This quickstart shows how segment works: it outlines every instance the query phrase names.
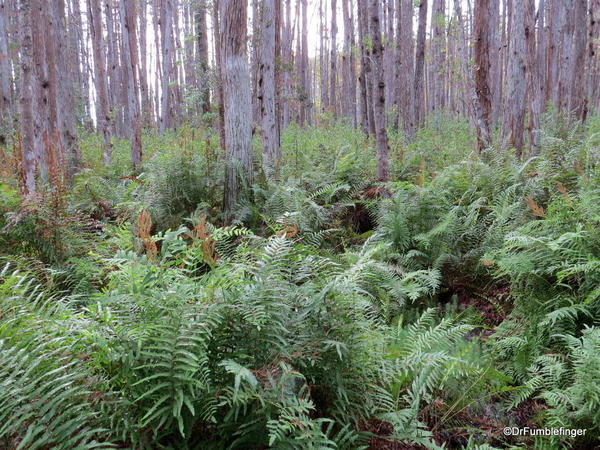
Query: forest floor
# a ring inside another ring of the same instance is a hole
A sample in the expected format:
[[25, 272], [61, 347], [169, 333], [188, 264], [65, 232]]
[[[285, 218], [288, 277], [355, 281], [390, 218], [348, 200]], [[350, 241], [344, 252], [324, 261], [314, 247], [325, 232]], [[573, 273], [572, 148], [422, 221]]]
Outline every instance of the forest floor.
[[[376, 183], [374, 150], [361, 133], [343, 125], [287, 129], [282, 138], [283, 162], [279, 181], [268, 180], [258, 169], [227, 224], [222, 218], [223, 158], [210, 130], [195, 134], [188, 128], [163, 136], [144, 134], [144, 167], [138, 174], [128, 171], [128, 142], [116, 142], [113, 166], [102, 167], [100, 138], [91, 134], [81, 139], [85, 167], [70, 186], [58, 186], [34, 197], [21, 198], [10, 149], [4, 149], [0, 188], [0, 374], [0, 448], [182, 448], [288, 448], [389, 449], [598, 448], [600, 433], [600, 331], [596, 328], [600, 312], [600, 118], [592, 118], [586, 127], [550, 116], [545, 119], [541, 156], [520, 162], [511, 152], [491, 151], [479, 156], [472, 151], [475, 137], [468, 123], [448, 120], [423, 128], [411, 142], [391, 133], [392, 182]], [[586, 429], [585, 436], [507, 436], [504, 427]]]

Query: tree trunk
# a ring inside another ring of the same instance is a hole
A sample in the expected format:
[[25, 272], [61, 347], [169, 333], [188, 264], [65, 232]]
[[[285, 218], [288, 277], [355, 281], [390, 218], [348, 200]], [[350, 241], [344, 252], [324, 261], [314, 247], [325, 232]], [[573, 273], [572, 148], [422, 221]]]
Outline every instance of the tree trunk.
[[195, 12], [197, 47], [198, 59], [200, 95], [201, 109], [202, 113], [206, 113], [210, 111], [209, 69], [208, 40], [206, 13], [206, 0], [200, 0], [199, 4]]
[[359, 24], [359, 35], [361, 58], [361, 76], [360, 80], [361, 86], [361, 105], [363, 113], [363, 129], [365, 133], [370, 135], [375, 136], [376, 130], [373, 114], [373, 104], [372, 63], [368, 46], [367, 38], [370, 36], [369, 31], [369, 9], [368, 0], [358, 0], [358, 12], [357, 16]]
[[140, 54], [140, 64], [139, 77], [141, 93], [142, 117], [142, 122], [147, 126], [153, 122], [153, 111], [149, 85], [148, 80], [148, 64], [147, 60], [148, 56], [147, 37], [147, 2], [143, 0], [141, 4], [140, 12], [141, 14], [139, 30], [140, 30], [139, 38]]
[[160, 125], [159, 130], [161, 134], [166, 130], [172, 128], [174, 123], [173, 119], [173, 94], [171, 84], [174, 80], [174, 45], [172, 31], [173, 0], [161, 0], [161, 15], [160, 19], [162, 42], [162, 87], [161, 91], [162, 95]]
[[337, 100], [337, 34], [338, 30], [337, 23], [337, 0], [331, 0], [331, 43], [330, 66], [330, 81], [329, 85], [330, 91], [329, 97], [330, 105], [330, 109], [333, 114], [334, 118], [336, 118], [338, 109]]
[[213, 27], [215, 47], [215, 56], [217, 75], [218, 105], [218, 118], [220, 138], [220, 146], [222, 150], [226, 149], [225, 119], [224, 104], [224, 97], [223, 76], [222, 71], [223, 63], [221, 47], [220, 16], [220, 0], [214, 0], [212, 12], [213, 14]]
[[383, 67], [384, 63], [383, 58], [383, 47], [381, 39], [379, 7], [378, 6], [378, 0], [370, 0], [370, 6], [369, 10], [370, 16], [371, 58], [373, 66], [373, 107], [376, 136], [377, 162], [377, 176], [380, 181], [389, 181], [389, 166], [388, 143], [386, 124], [385, 105], [385, 77]]
[[99, 107], [97, 120], [98, 124], [98, 128], [101, 132], [103, 137], [103, 160], [105, 166], [109, 166], [112, 161], [111, 114], [109, 102], [107, 82], [107, 76], [104, 61], [105, 57], [102, 28], [101, 12], [99, 3], [94, 0], [88, 0], [88, 22], [90, 31], [95, 72], [95, 84]]
[[477, 128], [477, 132], [478, 144], [477, 148], [479, 153], [490, 145], [490, 118], [492, 107], [492, 98], [490, 86], [490, 57], [491, 17], [491, 4], [493, 0], [481, 0], [475, 3], [474, 17], [475, 23], [475, 40], [474, 44], [475, 56], [475, 88], [478, 98], [482, 114], [482, 126]]
[[535, 0], [526, 0], [525, 21], [526, 54], [527, 64], [527, 88], [529, 95], [529, 111], [530, 129], [529, 152], [531, 156], [539, 155], [540, 150], [540, 125], [541, 103], [541, 88], [542, 84], [539, 75], [540, 71], [537, 62], [536, 34], [535, 29]]
[[247, 0], [220, 0], [220, 38], [225, 114], [226, 165], [225, 172], [224, 201], [224, 211], [228, 216], [240, 197], [242, 182], [240, 175], [245, 178], [249, 184], [252, 179], [252, 161], [251, 154], [252, 122], [251, 94], [246, 44], [247, 40]]
[[7, 9], [3, 1], [0, 0], [0, 127], [8, 125], [6, 123], [2, 123], [12, 116], [11, 106], [12, 104], [12, 92], [11, 83], [12, 85], [9, 58], [9, 53], [8, 36], [6, 24]]
[[594, 109], [594, 113], [598, 113], [600, 106], [599, 102], [600, 98], [600, 65], [598, 59], [600, 43], [600, 0], [591, 0], [589, 8], [589, 28], [588, 51], [588, 96], [590, 103], [590, 107]]
[[446, 48], [445, 21], [445, 0], [434, 0], [432, 7], [432, 51], [431, 110], [438, 111], [445, 109], [445, 54]]
[[588, 9], [587, 4], [587, 0], [574, 0], [572, 6], [572, 15], [571, 19], [574, 30], [572, 45], [572, 63], [570, 67], [570, 79], [569, 84], [570, 88], [569, 103], [569, 111], [573, 113], [579, 120], [585, 120], [587, 115], [587, 102], [585, 85], [586, 65], [587, 27], [587, 15]]
[[327, 69], [327, 47], [325, 42], [326, 38], [326, 29], [325, 25], [326, 19], [326, 10], [323, 9], [323, 0], [319, 0], [319, 29], [320, 27], [319, 36], [320, 41], [319, 52], [319, 85], [321, 101], [321, 112], [325, 112], [329, 106], [329, 97]]
[[352, 13], [352, 4], [351, 0], [342, 0], [342, 4], [344, 25], [344, 39], [343, 68], [343, 115], [350, 119], [352, 125], [355, 129], [357, 125], [356, 96], [356, 77], [354, 55], [353, 50], [355, 46], [354, 27]]
[[414, 134], [415, 113], [414, 68], [413, 14], [414, 9], [413, 0], [398, 0], [399, 5], [398, 10], [398, 26], [396, 58], [398, 85], [398, 104], [405, 134], [410, 137]]
[[128, 109], [130, 116], [128, 120], [132, 127], [130, 136], [131, 142], [131, 158], [134, 171], [139, 169], [142, 161], [142, 147], [141, 136], [140, 109], [137, 91], [137, 38], [136, 33], [134, 0], [120, 0], [121, 30], [123, 59], [126, 63], [124, 69], [126, 76], [126, 86]]
[[259, 71], [260, 75], [259, 85], [261, 90], [261, 94], [259, 98], [261, 117], [261, 125], [263, 150], [262, 154], [263, 162], [263, 167], [268, 176], [277, 175], [280, 157], [279, 152], [279, 139], [277, 127], [275, 104], [275, 44], [276, 38], [275, 15], [275, 0], [263, 0], [261, 15], [262, 47], [260, 53], [261, 58]]
[[36, 167], [36, 156], [41, 153], [40, 149], [35, 147], [41, 142], [35, 138], [34, 117], [34, 98], [37, 94], [35, 90], [33, 53], [32, 12], [30, 0], [19, 0], [19, 22], [21, 53], [21, 69], [20, 108], [21, 118], [20, 122], [22, 163], [22, 181], [24, 194], [28, 195], [36, 193], [36, 181], [35, 177]]
[[509, 147], [515, 148], [518, 158], [522, 156], [524, 141], [524, 126], [526, 93], [526, 67], [525, 60], [526, 50], [525, 17], [526, 10], [524, 2], [520, 1], [513, 1], [512, 6], [512, 16], [510, 32], [510, 49], [508, 65], [508, 73], [507, 94], [505, 100], [505, 114], [502, 137]]
[[427, 0], [420, 0], [419, 9], [419, 18], [417, 34], [417, 40], [414, 87], [415, 103], [415, 121], [418, 126], [423, 124], [425, 117], [425, 106], [424, 77], [425, 55], [426, 34], [427, 14], [428, 5]]

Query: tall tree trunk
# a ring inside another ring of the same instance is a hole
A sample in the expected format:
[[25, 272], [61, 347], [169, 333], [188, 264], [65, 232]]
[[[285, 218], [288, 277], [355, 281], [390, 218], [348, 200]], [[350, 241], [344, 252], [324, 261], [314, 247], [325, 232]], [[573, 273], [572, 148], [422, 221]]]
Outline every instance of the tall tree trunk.
[[371, 49], [371, 57], [373, 65], [373, 106], [376, 135], [377, 163], [377, 176], [380, 181], [389, 181], [389, 156], [385, 109], [385, 82], [383, 54], [383, 47], [381, 39], [379, 7], [378, 0], [369, 0], [370, 25]]
[[587, 115], [587, 102], [585, 85], [586, 65], [587, 29], [588, 22], [587, 17], [588, 9], [587, 4], [587, 0], [574, 0], [571, 5], [572, 9], [572, 14], [571, 19], [573, 23], [574, 33], [572, 43], [572, 63], [570, 69], [570, 82], [569, 109], [579, 120], [585, 120]]
[[492, 98], [490, 86], [490, 38], [492, 33], [491, 26], [491, 5], [495, 1], [485, 0], [481, 0], [475, 3], [474, 15], [475, 25], [475, 86], [482, 114], [482, 127], [477, 127], [478, 149], [479, 153], [490, 145], [490, 118], [492, 107]]
[[122, 39], [122, 50], [126, 64], [124, 68], [126, 76], [126, 86], [128, 109], [130, 116], [127, 121], [132, 125], [130, 137], [131, 141], [131, 157], [133, 169], [138, 170], [142, 161], [142, 151], [140, 109], [137, 91], [137, 43], [134, 0], [120, 0], [121, 29]]
[[[493, 128], [497, 123], [501, 114], [502, 102], [502, 77], [501, 73], [502, 69], [501, 48], [502, 44], [501, 40], [500, 25], [500, 1], [491, 1], [489, 5], [490, 16], [489, 23], [490, 28], [489, 51], [490, 71], [489, 78], [491, 93], [491, 97], [492, 107], [490, 119], [490, 127]], [[477, 4], [474, 9], [477, 10]]]
[[355, 46], [354, 27], [352, 13], [352, 4], [351, 0], [342, 0], [342, 4], [344, 25], [344, 49], [342, 63], [343, 61], [343, 115], [350, 119], [352, 126], [356, 128], [357, 124], [356, 97], [356, 73], [353, 50]]
[[282, 53], [283, 65], [282, 69], [283, 73], [282, 118], [282, 126], [283, 128], [287, 127], [291, 119], [290, 116], [290, 105], [289, 101], [291, 97], [291, 73], [293, 69], [292, 46], [293, 37], [294, 33], [292, 27], [292, 13], [291, 0], [286, 0], [285, 7], [285, 23], [283, 32]]
[[445, 13], [445, 0], [433, 0], [432, 11], [432, 53], [431, 108], [434, 112], [445, 109], [445, 65], [446, 37], [445, 30], [446, 26]]
[[[478, 135], [482, 135], [483, 139], [486, 139], [485, 132], [485, 122], [483, 116], [483, 111], [479, 102], [479, 98], [476, 91], [472, 68], [469, 62], [470, 58], [468, 47], [468, 40], [466, 36], [467, 33], [462, 14], [462, 0], [454, 0], [454, 8], [458, 29], [458, 38], [459, 48], [458, 53], [461, 63], [464, 82], [463, 95], [467, 95], [468, 101], [463, 103], [469, 104], [469, 112], [472, 116], [472, 119], [478, 131]], [[488, 136], [487, 141], [490, 140]], [[466, 106], [464, 109], [467, 110]]]
[[372, 62], [370, 56], [369, 46], [370, 44], [367, 40], [369, 36], [369, 7], [368, 0], [358, 0], [357, 16], [359, 25], [359, 33], [361, 60], [361, 73], [360, 77], [361, 89], [361, 102], [363, 130], [368, 134], [375, 136], [376, 130], [373, 114], [373, 101], [372, 97], [373, 93], [372, 66]]
[[261, 124], [263, 151], [262, 150], [263, 167], [268, 176], [277, 175], [279, 164], [279, 139], [277, 125], [275, 105], [275, 43], [276, 39], [275, 8], [275, 0], [263, 0], [261, 15], [262, 47], [260, 53], [261, 58], [259, 71], [260, 75], [259, 85], [261, 89], [261, 94], [259, 98], [261, 117]]
[[7, 124], [2, 122], [12, 116], [11, 105], [12, 107], [12, 80], [10, 68], [8, 39], [7, 26], [7, 9], [3, 0], [0, 0], [0, 127]]
[[35, 147], [41, 142], [35, 137], [34, 118], [34, 98], [37, 94], [35, 89], [33, 52], [32, 13], [31, 0], [19, 0], [19, 22], [21, 53], [20, 63], [21, 67], [20, 110], [21, 116], [20, 125], [21, 139], [23, 192], [27, 195], [36, 193], [36, 156], [41, 153], [40, 149]]
[[527, 88], [529, 95], [529, 119], [530, 123], [529, 130], [530, 134], [529, 147], [529, 153], [533, 156], [538, 155], [540, 151], [540, 125], [541, 103], [541, 89], [542, 83], [539, 76], [539, 70], [537, 58], [536, 38], [535, 25], [536, 21], [535, 16], [535, 0], [526, 0], [525, 11], [525, 30], [527, 70]]
[[81, 167], [81, 157], [77, 133], [76, 104], [76, 98], [75, 93], [78, 88], [75, 76], [80, 73], [80, 66], [77, 66], [76, 70], [66, 71], [62, 68], [69, 67], [69, 40], [67, 30], [65, 0], [56, 0], [49, 15], [48, 31], [54, 39], [54, 58], [53, 65], [54, 69], [53, 76], [56, 81], [56, 101], [58, 128], [61, 138], [65, 159], [65, 174], [69, 182]]
[[396, 60], [398, 84], [398, 102], [404, 130], [405, 134], [410, 137], [414, 134], [415, 114], [415, 100], [414, 61], [413, 20], [414, 5], [412, 0], [398, 0], [398, 16], [397, 53]]
[[199, 77], [199, 81], [201, 109], [202, 113], [206, 113], [210, 111], [209, 69], [208, 40], [206, 13], [206, 0], [200, 0], [197, 8], [195, 12], [196, 30]]
[[226, 150], [225, 115], [224, 87], [223, 85], [224, 81], [222, 72], [223, 62], [221, 47], [221, 22], [220, 9], [221, 7], [220, 0], [214, 0], [212, 12], [213, 14], [213, 28], [215, 48], [215, 56], [217, 75], [218, 109], [218, 118], [220, 138], [220, 146], [222, 150]]
[[161, 15], [160, 19], [162, 43], [162, 95], [160, 125], [159, 129], [161, 134], [174, 125], [173, 108], [173, 94], [171, 84], [175, 80], [174, 51], [174, 46], [172, 30], [173, 4], [173, 0], [161, 0]]
[[330, 81], [329, 85], [330, 91], [329, 97], [330, 103], [330, 109], [334, 117], [337, 117], [338, 106], [337, 103], [337, 34], [338, 30], [337, 23], [337, 0], [331, 0], [331, 44], [330, 67]]
[[301, 66], [302, 94], [303, 97], [300, 103], [301, 111], [301, 125], [311, 122], [310, 106], [311, 104], [311, 94], [309, 72], [308, 41], [308, 7], [307, 0], [300, 0], [302, 8], [301, 17], [302, 17], [301, 38], [301, 53], [300, 57], [301, 61]]
[[111, 0], [105, 0], [105, 8], [107, 35], [107, 53], [109, 81], [108, 91], [110, 96], [110, 104], [115, 118], [114, 122], [114, 131], [119, 137], [123, 137], [123, 124], [119, 98], [120, 82], [118, 67], [118, 55], [119, 55], [114, 23], [113, 9]]
[[525, 17], [526, 10], [524, 2], [520, 1], [513, 1], [512, 6], [512, 18], [510, 32], [510, 51], [508, 65], [508, 85], [507, 94], [505, 100], [505, 116], [502, 135], [505, 142], [511, 147], [515, 149], [518, 157], [522, 155], [524, 143], [524, 126], [526, 93], [526, 65], [525, 60], [526, 50]]
[[417, 39], [414, 86], [415, 104], [415, 121], [418, 126], [423, 124], [425, 117], [425, 106], [424, 77], [426, 33], [428, 0], [420, 0], [419, 9], [419, 18], [417, 34]]
[[589, 8], [589, 28], [588, 51], [588, 96], [590, 103], [590, 107], [593, 108], [595, 113], [598, 113], [600, 109], [600, 66], [598, 57], [600, 46], [600, 0], [591, 0]]
[[148, 60], [147, 33], [147, 0], [142, 0], [140, 3], [139, 39], [140, 55], [140, 65], [139, 76], [141, 95], [141, 100], [142, 122], [148, 127], [153, 121], [153, 111], [149, 85], [148, 80]]
[[226, 161], [224, 195], [224, 211], [228, 215], [240, 197], [242, 185], [238, 171], [251, 183], [252, 177], [252, 160], [251, 156], [252, 118], [250, 79], [247, 58], [247, 0], [220, 0], [220, 40], [225, 109]]
[[326, 20], [326, 11], [323, 7], [323, 0], [319, 0], [319, 37], [320, 41], [319, 52], [319, 85], [321, 101], [321, 112], [324, 112], [329, 106], [328, 74], [327, 67], [327, 59], [326, 32], [326, 28], [325, 24]]
[[97, 120], [99, 129], [103, 137], [103, 160], [105, 166], [109, 166], [112, 161], [111, 113], [108, 94], [107, 77], [104, 61], [105, 57], [102, 28], [101, 12], [99, 3], [94, 0], [88, 0], [88, 22], [90, 30], [95, 73], [95, 84], [99, 107]]

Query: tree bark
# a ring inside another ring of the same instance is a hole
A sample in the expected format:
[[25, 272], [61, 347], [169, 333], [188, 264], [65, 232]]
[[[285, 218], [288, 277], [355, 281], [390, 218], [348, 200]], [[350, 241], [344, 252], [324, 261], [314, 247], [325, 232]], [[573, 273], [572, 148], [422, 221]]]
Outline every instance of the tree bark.
[[432, 54], [431, 107], [432, 111], [439, 111], [445, 109], [445, 54], [446, 46], [445, 23], [445, 0], [434, 0], [432, 7]]
[[41, 153], [40, 149], [35, 147], [41, 142], [35, 138], [34, 117], [34, 96], [36, 95], [34, 77], [33, 48], [33, 38], [31, 18], [32, 10], [30, 0], [19, 0], [19, 20], [21, 55], [21, 67], [20, 110], [21, 116], [20, 125], [22, 161], [22, 187], [25, 195], [35, 194], [36, 190], [36, 156]]
[[0, 0], [0, 126], [5, 124], [1, 123], [12, 116], [11, 106], [12, 104], [12, 80], [10, 68], [8, 38], [8, 36], [6, 24], [7, 24], [7, 9], [3, 1]]
[[510, 49], [508, 65], [508, 86], [504, 109], [503, 139], [508, 146], [514, 148], [519, 158], [522, 156], [524, 144], [524, 127], [526, 92], [526, 64], [525, 60], [526, 50], [525, 18], [526, 10], [524, 2], [520, 1], [513, 1], [512, 6], [512, 16], [510, 32]]
[[420, 0], [419, 9], [419, 18], [417, 34], [417, 39], [414, 86], [415, 104], [415, 121], [418, 126], [423, 124], [425, 117], [425, 106], [424, 77], [425, 55], [426, 33], [428, 1], [427, 0]]
[[104, 61], [105, 57], [102, 28], [101, 12], [99, 3], [94, 0], [88, 0], [88, 20], [90, 31], [94, 64], [95, 72], [95, 85], [99, 106], [97, 114], [98, 127], [102, 134], [103, 138], [103, 161], [105, 166], [109, 166], [112, 161], [111, 114], [108, 94], [107, 77]]
[[162, 94], [160, 125], [159, 130], [161, 134], [166, 130], [172, 128], [174, 123], [173, 119], [173, 94], [171, 84], [174, 80], [174, 46], [172, 30], [173, 0], [161, 0], [161, 15], [160, 19], [162, 42], [162, 83], [161, 96]]
[[344, 49], [342, 61], [343, 67], [343, 115], [349, 119], [355, 129], [357, 125], [356, 94], [356, 73], [353, 49], [355, 46], [354, 27], [352, 13], [352, 4], [351, 0], [342, 0], [342, 4], [344, 25]]
[[336, 118], [338, 109], [337, 92], [337, 34], [338, 30], [337, 23], [337, 0], [331, 0], [331, 43], [330, 66], [330, 81], [329, 85], [330, 91], [329, 97], [330, 105], [330, 109], [333, 114], [334, 118]]
[[131, 142], [131, 158], [134, 171], [140, 168], [142, 160], [142, 151], [140, 109], [137, 90], [137, 39], [136, 32], [134, 0], [120, 0], [121, 27], [123, 59], [125, 63], [124, 69], [126, 76], [126, 86], [128, 109], [130, 116], [128, 120], [132, 127], [130, 136]]
[[490, 118], [492, 107], [492, 98], [490, 86], [490, 38], [492, 33], [491, 26], [491, 8], [493, 1], [487, 0], [481, 0], [475, 3], [474, 15], [475, 25], [475, 41], [474, 45], [475, 57], [475, 88], [481, 109], [482, 117], [482, 126], [477, 128], [477, 132], [478, 144], [477, 148], [479, 153], [490, 145]]
[[398, 104], [405, 134], [410, 138], [414, 134], [415, 112], [415, 100], [414, 89], [415, 85], [414, 76], [414, 60], [413, 19], [413, 10], [414, 12], [413, 0], [398, 0], [399, 5], [398, 10], [398, 26], [396, 58], [398, 85]]
[[369, 0], [370, 26], [370, 36], [372, 41], [370, 54], [373, 66], [373, 107], [376, 136], [377, 164], [377, 176], [380, 181], [389, 181], [389, 156], [385, 109], [385, 82], [383, 54], [383, 47], [381, 39], [379, 7], [378, 0]]
[[242, 186], [240, 175], [250, 184], [252, 179], [252, 160], [251, 156], [252, 116], [250, 80], [247, 58], [247, 0], [220, 0], [220, 40], [225, 110], [226, 165], [225, 172], [224, 201], [224, 211], [228, 216], [240, 197]]
[[373, 114], [373, 97], [372, 62], [370, 56], [369, 44], [367, 40], [370, 35], [369, 30], [369, 7], [368, 0], [358, 0], [357, 16], [359, 25], [359, 33], [361, 60], [361, 73], [360, 77], [361, 91], [361, 102], [363, 130], [367, 134], [375, 136], [376, 130]]
[[535, 0], [526, 0], [525, 21], [526, 55], [527, 65], [527, 88], [529, 95], [529, 119], [530, 123], [529, 130], [530, 134], [529, 147], [529, 152], [531, 156], [539, 155], [540, 150], [540, 125], [541, 103], [541, 89], [542, 83], [539, 76], [539, 70], [537, 58], [536, 38], [535, 25], [536, 21], [535, 16]]
[[262, 153], [263, 167], [268, 176], [276, 176], [279, 168], [279, 140], [276, 117], [275, 92], [275, 43], [276, 39], [275, 8], [275, 0], [263, 0], [261, 15], [262, 47], [260, 53], [260, 76], [259, 85], [261, 92], [259, 99], [261, 118], [262, 141], [263, 149]]
[[206, 13], [206, 0], [200, 0], [197, 8], [195, 12], [197, 47], [199, 75], [200, 99], [202, 113], [206, 113], [210, 111], [209, 69], [208, 40]]
[[570, 67], [570, 81], [569, 110], [577, 118], [582, 121], [586, 119], [587, 113], [587, 102], [585, 85], [586, 65], [587, 29], [588, 22], [587, 17], [588, 9], [587, 0], [574, 0], [571, 5], [572, 9], [572, 19], [574, 31], [572, 43], [572, 63]]

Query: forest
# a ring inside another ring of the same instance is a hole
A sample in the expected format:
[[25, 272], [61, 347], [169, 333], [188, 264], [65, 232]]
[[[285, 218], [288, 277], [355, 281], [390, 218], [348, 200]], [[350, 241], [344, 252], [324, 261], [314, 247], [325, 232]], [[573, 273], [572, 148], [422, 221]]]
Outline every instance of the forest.
[[0, 0], [0, 449], [283, 450], [522, 449], [600, 449], [600, 251], [600, 0]]

